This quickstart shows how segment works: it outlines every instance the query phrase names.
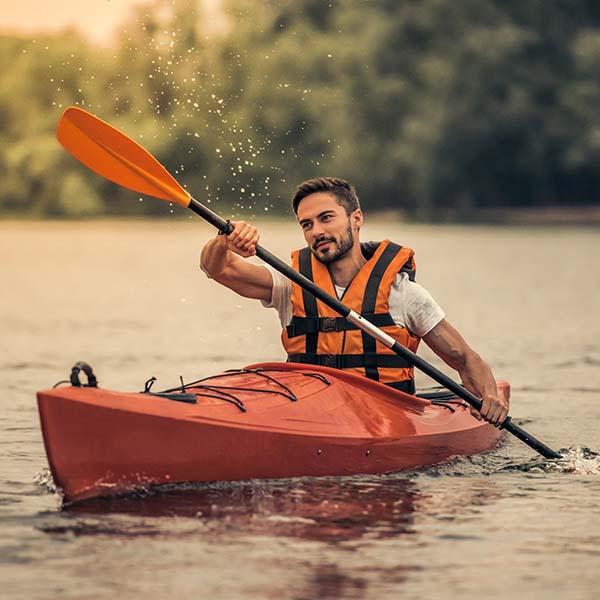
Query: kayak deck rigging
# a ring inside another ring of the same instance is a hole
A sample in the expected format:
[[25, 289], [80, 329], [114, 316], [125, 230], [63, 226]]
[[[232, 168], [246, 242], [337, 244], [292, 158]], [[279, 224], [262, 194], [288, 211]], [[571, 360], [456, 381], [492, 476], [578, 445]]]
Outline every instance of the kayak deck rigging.
[[[212, 398], [231, 403], [242, 412], [247, 412], [246, 407], [242, 399], [231, 392], [255, 393], [279, 395], [293, 402], [298, 402], [298, 397], [293, 390], [265, 372], [287, 372], [281, 369], [230, 369], [221, 374], [207, 377], [188, 383], [184, 383], [182, 378], [180, 386], [166, 389], [160, 392], [152, 392], [150, 388], [156, 380], [154, 377], [147, 381], [143, 393], [153, 396], [192, 403], [196, 403], [198, 397]], [[217, 379], [239, 375], [244, 375], [251, 373], [264, 378], [278, 386], [281, 389], [256, 389], [248, 386], [218, 385], [213, 384], [209, 385], [205, 382]], [[330, 382], [322, 374], [299, 372], [303, 376], [316, 378], [329, 386]], [[192, 392], [188, 390], [202, 390]]]
[[[274, 377], [267, 375], [266, 371], [272, 372], [287, 373], [288, 369], [271, 369], [257, 368], [255, 369], [230, 369], [221, 374], [202, 378], [185, 384], [182, 378], [180, 386], [166, 389], [159, 392], [151, 392], [150, 387], [157, 379], [153, 377], [147, 382], [143, 393], [147, 393], [157, 396], [182, 401], [183, 397], [195, 398], [202, 396], [221, 399], [237, 406], [243, 412], [247, 411], [242, 401], [229, 392], [234, 391], [274, 394], [279, 394], [294, 402], [299, 401], [292, 389], [279, 381]], [[263, 389], [259, 390], [248, 387], [206, 385], [205, 382], [233, 375], [253, 373], [266, 378], [285, 391]], [[433, 405], [447, 408], [453, 412], [456, 410], [455, 406], [467, 406], [463, 400], [459, 399], [451, 392], [439, 387], [434, 387], [416, 392], [415, 397], [429, 400]], [[331, 382], [322, 374], [298, 371], [297, 373], [306, 377], [315, 377], [330, 386]], [[198, 392], [188, 393], [188, 389], [201, 389], [214, 393]]]

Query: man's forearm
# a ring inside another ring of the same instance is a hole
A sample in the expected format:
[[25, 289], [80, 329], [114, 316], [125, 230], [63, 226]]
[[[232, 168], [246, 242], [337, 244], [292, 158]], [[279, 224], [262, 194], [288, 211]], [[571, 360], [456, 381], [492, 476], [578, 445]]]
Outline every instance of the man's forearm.
[[[268, 301], [272, 298], [272, 277], [269, 271], [264, 266], [253, 264], [245, 259], [253, 254], [253, 250], [248, 248], [248, 238], [258, 238], [255, 229], [242, 222], [234, 223], [234, 227], [247, 232], [247, 237], [238, 235], [234, 237], [231, 233], [229, 237], [224, 235], [217, 236], [205, 244], [200, 254], [200, 266], [207, 276], [244, 297]], [[238, 251], [231, 250], [231, 245], [240, 250], [243, 254], [238, 256]], [[231, 238], [239, 240], [238, 245]]]
[[205, 244], [201, 251], [200, 264], [201, 268], [209, 278], [212, 278], [218, 281], [226, 274], [227, 269], [236, 257], [228, 248], [227, 241], [225, 236], [217, 236]]
[[[471, 349], [456, 329], [444, 319], [423, 338], [435, 353], [459, 373], [463, 385], [471, 392], [482, 400], [481, 415], [487, 420], [497, 426], [503, 422], [508, 413], [508, 402], [498, 394], [495, 378], [490, 367], [476, 352]], [[476, 415], [476, 411], [472, 410], [472, 414]]]
[[464, 386], [480, 398], [490, 395], [496, 395], [497, 391], [497, 385], [491, 369], [487, 363], [474, 351], [468, 351], [457, 369]]

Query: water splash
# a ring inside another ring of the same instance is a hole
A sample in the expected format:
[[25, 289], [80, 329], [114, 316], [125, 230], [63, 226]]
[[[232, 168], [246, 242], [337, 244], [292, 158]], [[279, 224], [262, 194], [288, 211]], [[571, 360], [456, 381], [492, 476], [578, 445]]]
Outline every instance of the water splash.
[[500, 469], [503, 471], [520, 471], [530, 473], [568, 473], [578, 475], [600, 475], [600, 455], [587, 447], [579, 446], [575, 446], [568, 448], [560, 448], [561, 459], [550, 460], [538, 457], [526, 463], [511, 464]]
[[50, 494], [60, 494], [60, 490], [54, 481], [50, 469], [46, 466], [33, 476], [33, 483], [37, 485], [43, 492]]
[[589, 475], [600, 474], [600, 455], [586, 447], [576, 446], [565, 450], [561, 450], [562, 458], [557, 460], [554, 464], [560, 471], [582, 475]]

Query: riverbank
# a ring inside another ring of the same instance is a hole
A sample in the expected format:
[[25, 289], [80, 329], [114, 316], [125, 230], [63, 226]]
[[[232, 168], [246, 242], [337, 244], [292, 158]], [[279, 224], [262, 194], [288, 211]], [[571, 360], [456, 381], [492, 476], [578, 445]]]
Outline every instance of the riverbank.
[[[458, 225], [492, 225], [515, 226], [573, 226], [600, 227], [600, 203], [596, 205], [567, 207], [563, 206], [551, 206], [531, 208], [504, 208], [472, 209], [467, 215], [453, 211], [437, 210], [437, 218], [427, 221], [416, 219], [402, 209], [377, 211], [371, 210], [366, 205], [363, 209], [369, 221], [378, 221], [402, 223], [441, 225], [447, 224]], [[188, 211], [179, 210], [175, 213], [167, 215], [98, 215], [84, 218], [78, 217], [68, 218], [41, 218], [37, 216], [0, 215], [0, 223], [41, 222], [63, 222], [67, 223], [115, 221], [120, 222], [173, 222], [192, 221], [197, 223], [200, 219]], [[281, 214], [231, 211], [224, 207], [219, 212], [225, 218], [251, 220], [259, 219], [263, 222], [289, 221], [293, 215]]]
[[473, 209], [467, 212], [463, 211], [437, 209], [436, 218], [429, 220], [416, 219], [411, 215], [401, 210], [371, 211], [364, 209], [370, 219], [386, 221], [439, 225], [447, 224], [460, 225], [495, 225], [518, 226], [577, 226], [600, 227], [600, 202], [598, 205], [582, 206], [570, 206], [519, 207], [511, 208], [502, 207]]

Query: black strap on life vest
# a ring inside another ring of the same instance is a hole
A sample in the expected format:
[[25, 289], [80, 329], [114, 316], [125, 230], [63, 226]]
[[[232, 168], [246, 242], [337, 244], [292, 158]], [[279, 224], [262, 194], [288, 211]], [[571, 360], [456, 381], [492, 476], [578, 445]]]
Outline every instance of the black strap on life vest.
[[[380, 246], [381, 242], [376, 242], [371, 241], [367, 242], [361, 242], [361, 251], [363, 255], [367, 260], [371, 259], [379, 246]], [[401, 273], [406, 273], [410, 281], [415, 281], [416, 271], [415, 263], [413, 258], [411, 257], [402, 267], [400, 270]]]
[[394, 382], [386, 384], [388, 386], [405, 393], [413, 395], [415, 394], [416, 390], [414, 379], [410, 379], [412, 380], [407, 380], [398, 382]]
[[[294, 362], [324, 366], [340, 369], [355, 368], [365, 367], [365, 358], [364, 354], [325, 354], [321, 355], [305, 353], [288, 355], [288, 362]], [[377, 367], [386, 368], [408, 368], [412, 365], [403, 358], [395, 354], [378, 354], [372, 356], [372, 361]]]
[[[302, 291], [303, 302], [307, 320], [318, 321], [318, 310], [316, 297], [303, 288]], [[313, 275], [311, 257], [311, 252], [309, 248], [303, 248], [299, 254], [299, 272], [313, 282]], [[310, 354], [317, 354], [318, 330], [316, 329], [306, 334], [306, 352]]]
[[[389, 243], [379, 258], [372, 271], [366, 286], [361, 309], [361, 313], [374, 313], [378, 292], [382, 277], [391, 262], [397, 254], [401, 251], [402, 247], [397, 244]], [[363, 350], [365, 357], [365, 373], [368, 378], [378, 381], [379, 375], [377, 361], [372, 359], [377, 356], [376, 351], [376, 340], [363, 330], [362, 334]]]
[[[365, 368], [366, 377], [379, 381], [379, 368], [405, 369], [411, 366], [406, 360], [395, 354], [376, 354], [376, 340], [366, 333], [362, 331], [363, 354], [357, 355], [344, 354], [334, 355], [317, 355], [319, 331], [344, 331], [358, 328], [354, 325], [349, 323], [343, 317], [319, 317], [315, 298], [303, 289], [302, 293], [306, 317], [293, 317], [286, 331], [289, 337], [306, 335], [306, 353], [300, 354], [288, 355], [288, 362], [295, 362], [328, 366], [341, 369], [348, 368]], [[389, 313], [374, 313], [379, 287], [383, 275], [393, 259], [403, 247], [390, 242], [379, 258], [372, 271], [366, 286], [361, 309], [361, 314], [378, 327], [396, 324]], [[314, 282], [310, 248], [302, 248], [299, 253], [299, 272]], [[397, 382], [400, 388], [413, 389], [407, 393], [414, 392], [414, 382]], [[412, 269], [414, 278], [414, 268], [411, 261], [408, 269]]]
[[[295, 355], [288, 355], [288, 362], [293, 362], [323, 366], [339, 369], [354, 368], [364, 367], [365, 359], [364, 355], [352, 355], [348, 354], [340, 355], [293, 354]], [[374, 356], [371, 362], [380, 368], [407, 368], [412, 365], [397, 355], [380, 355]], [[388, 386], [403, 392], [414, 395], [415, 391], [415, 383], [413, 379], [387, 383]]]
[[[286, 329], [288, 337], [291, 338], [317, 332], [338, 332], [358, 329], [358, 326], [349, 322], [345, 317], [320, 317], [316, 319], [309, 319], [305, 317], [300, 317], [294, 316]], [[371, 314], [367, 314], [363, 312], [362, 316], [367, 320], [379, 328], [389, 326], [395, 325], [393, 318], [389, 313]]]

